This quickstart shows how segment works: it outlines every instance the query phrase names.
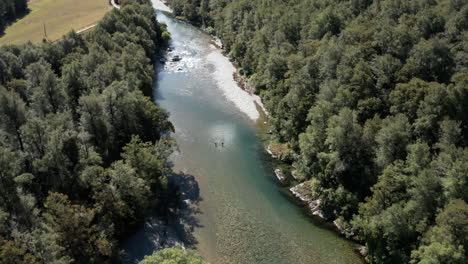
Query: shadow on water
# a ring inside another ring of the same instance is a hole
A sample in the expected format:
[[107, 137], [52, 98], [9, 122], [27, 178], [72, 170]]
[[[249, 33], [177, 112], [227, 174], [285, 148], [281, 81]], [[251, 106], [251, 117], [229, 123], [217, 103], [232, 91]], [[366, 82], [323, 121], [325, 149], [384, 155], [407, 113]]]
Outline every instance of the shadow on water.
[[148, 255], [150, 255], [155, 251], [179, 245], [188, 248], [194, 248], [198, 242], [193, 235], [194, 229], [202, 227], [196, 217], [197, 215], [202, 213], [198, 207], [198, 205], [202, 200], [199, 186], [194, 176], [184, 173], [174, 173], [168, 176], [168, 197], [172, 197], [167, 202], [167, 209], [156, 208], [151, 216], [145, 222], [141, 230], [128, 239], [124, 246], [126, 252], [123, 263], [133, 264], [138, 262]]
[[195, 216], [202, 213], [198, 206], [202, 199], [200, 195], [200, 188], [194, 176], [180, 172], [181, 173], [173, 173], [170, 177], [169, 189], [175, 190], [177, 194], [177, 200], [169, 214], [174, 219], [168, 219], [167, 225], [175, 225], [182, 242], [185, 247], [193, 248], [198, 243], [193, 235], [194, 229], [203, 227]]

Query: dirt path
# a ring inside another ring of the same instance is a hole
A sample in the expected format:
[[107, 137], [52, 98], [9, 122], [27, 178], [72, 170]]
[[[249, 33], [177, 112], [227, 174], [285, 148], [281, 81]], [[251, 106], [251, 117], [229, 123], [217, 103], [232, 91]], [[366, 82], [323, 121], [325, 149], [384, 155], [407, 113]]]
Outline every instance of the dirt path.
[[[96, 25], [97, 27], [97, 24], [93, 24], [93, 25], [88, 26], [77, 31], [77, 32], [75, 33], [80, 34], [89, 30], [95, 27]], [[115, 0], [111, 0], [110, 3], [114, 8], [118, 9], [122, 8], [120, 6], [116, 4]]]
[[116, 4], [115, 0], [111, 0], [111, 5], [115, 8], [120, 9], [120, 6]]

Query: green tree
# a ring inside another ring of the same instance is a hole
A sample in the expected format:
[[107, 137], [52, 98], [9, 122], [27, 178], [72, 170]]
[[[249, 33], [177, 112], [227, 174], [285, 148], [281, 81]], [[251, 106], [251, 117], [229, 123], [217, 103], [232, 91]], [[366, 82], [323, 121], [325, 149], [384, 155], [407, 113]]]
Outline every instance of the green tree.
[[154, 252], [151, 256], [146, 256], [143, 260], [138, 263], [141, 264], [170, 264], [174, 263], [181, 264], [202, 264], [206, 263], [202, 259], [195, 251], [191, 250], [185, 250], [177, 248], [168, 248], [163, 250]]
[[18, 147], [22, 151], [24, 151], [24, 142], [22, 134], [20, 129], [23, 124], [26, 123], [26, 108], [25, 104], [21, 98], [14, 92], [8, 91], [4, 88], [0, 86], [0, 116], [2, 121], [0, 124], [1, 128], [11, 136], [12, 140], [12, 144], [15, 148]]
[[422, 239], [422, 245], [416, 250], [412, 251], [412, 259], [411, 263], [425, 264], [436, 263], [442, 263], [459, 264], [467, 263], [468, 255], [466, 248], [468, 245], [468, 206], [463, 200], [453, 200], [448, 205], [436, 218], [436, 225], [431, 228], [424, 236]]
[[76, 262], [80, 263], [84, 261], [91, 263], [102, 263], [104, 256], [98, 246], [98, 242], [100, 238], [97, 227], [94, 223], [96, 213], [94, 209], [90, 209], [80, 205], [72, 204], [69, 200], [67, 196], [59, 193], [50, 193], [44, 205], [45, 209], [43, 216], [46, 225], [58, 234], [58, 243], [63, 246]]
[[388, 117], [382, 121], [382, 127], [376, 136], [376, 141], [378, 145], [377, 150], [376, 162], [380, 167], [384, 168], [391, 163], [397, 160], [402, 159], [406, 156], [406, 147], [410, 141], [411, 137], [411, 130], [410, 125], [406, 116], [402, 114], [392, 117]]

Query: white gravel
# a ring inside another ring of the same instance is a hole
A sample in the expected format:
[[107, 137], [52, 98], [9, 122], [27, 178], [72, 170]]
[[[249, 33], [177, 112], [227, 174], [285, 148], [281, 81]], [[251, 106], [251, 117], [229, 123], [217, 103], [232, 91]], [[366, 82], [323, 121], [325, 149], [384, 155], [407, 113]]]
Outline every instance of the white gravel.
[[255, 121], [261, 116], [256, 108], [255, 101], [263, 108], [260, 98], [256, 95], [252, 95], [240, 88], [234, 79], [232, 74], [236, 72], [236, 70], [234, 66], [227, 57], [223, 55], [219, 49], [212, 45], [212, 51], [208, 54], [206, 58], [208, 62], [215, 66], [215, 71], [213, 76], [219, 87], [223, 92], [225, 97], [230, 101], [234, 103], [234, 105], [244, 113], [251, 119]]
[[166, 5], [163, 1], [159, 0], [151, 0], [152, 3], [154, 8], [159, 10], [168, 12], [172, 13], [172, 12], [171, 8]]

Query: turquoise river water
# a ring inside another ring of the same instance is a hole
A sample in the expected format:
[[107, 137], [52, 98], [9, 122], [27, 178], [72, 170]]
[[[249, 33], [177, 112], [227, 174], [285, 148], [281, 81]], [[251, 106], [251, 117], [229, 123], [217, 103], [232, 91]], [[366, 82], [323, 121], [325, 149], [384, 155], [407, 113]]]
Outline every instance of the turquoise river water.
[[[178, 144], [178, 150], [172, 157], [176, 171], [186, 175], [192, 175], [198, 183], [199, 193], [199, 201], [189, 201], [193, 210], [192, 222], [196, 222], [193, 226], [191, 243], [211, 264], [224, 263], [249, 264], [262, 263], [277, 264], [290, 263], [296, 264], [309, 263], [363, 263], [355, 252], [353, 244], [320, 224], [316, 223], [304, 214], [303, 210], [288, 198], [276, 183], [270, 163], [265, 156], [262, 143], [258, 137], [258, 128], [253, 120], [259, 113], [252, 113], [252, 101], [243, 105], [243, 98], [238, 91], [226, 90], [226, 86], [232, 85], [232, 71], [225, 70], [226, 60], [212, 44], [214, 40], [202, 31], [184, 22], [179, 21], [158, 11], [158, 20], [165, 22], [172, 35], [171, 49], [166, 56], [168, 62], [159, 64], [157, 71], [156, 103], [170, 113], [170, 119], [176, 130], [174, 136]], [[125, 248], [133, 263], [158, 246], [152, 245], [156, 237], [147, 226], [127, 242]], [[170, 60], [177, 54], [183, 59], [175, 63]]]

